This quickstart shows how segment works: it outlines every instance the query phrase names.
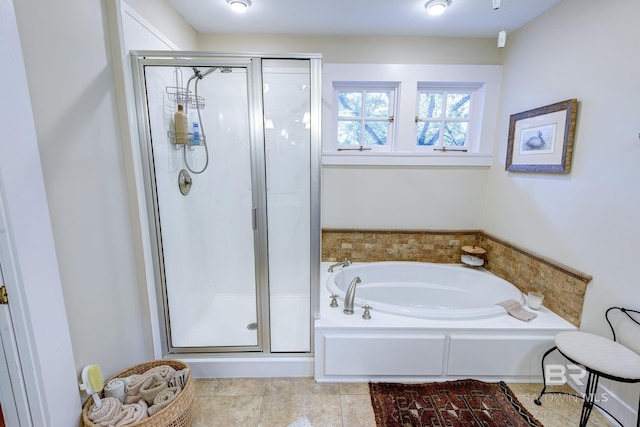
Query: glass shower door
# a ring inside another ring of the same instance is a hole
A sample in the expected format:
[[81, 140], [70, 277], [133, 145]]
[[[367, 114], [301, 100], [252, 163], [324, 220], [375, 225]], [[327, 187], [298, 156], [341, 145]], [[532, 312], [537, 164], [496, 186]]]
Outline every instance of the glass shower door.
[[311, 247], [310, 242], [311, 234], [311, 100], [310, 61], [302, 59], [267, 59], [262, 61], [263, 73], [263, 90], [265, 125], [265, 157], [267, 190], [270, 320], [270, 340], [272, 352], [307, 352], [311, 350]]
[[[259, 350], [255, 249], [255, 223], [248, 95], [248, 70], [244, 67], [214, 67], [208, 64], [182, 67], [148, 65], [144, 67], [144, 88], [147, 98], [148, 124], [151, 136], [152, 175], [156, 208], [156, 229], [164, 288], [164, 312], [169, 352], [197, 351]], [[189, 144], [176, 144], [173, 120], [180, 104], [188, 117]]]

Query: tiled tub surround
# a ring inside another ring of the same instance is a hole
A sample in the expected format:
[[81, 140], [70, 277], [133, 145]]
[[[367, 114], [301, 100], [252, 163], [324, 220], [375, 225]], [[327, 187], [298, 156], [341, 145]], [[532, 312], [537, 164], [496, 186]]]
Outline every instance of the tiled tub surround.
[[460, 263], [461, 246], [476, 245], [483, 247], [487, 250], [485, 268], [494, 274], [512, 283], [526, 294], [530, 291], [538, 291], [545, 295], [544, 306], [548, 308], [575, 326], [579, 326], [586, 287], [593, 277], [477, 230], [452, 231], [396, 230], [370, 230], [324, 229], [322, 235], [322, 261], [335, 262], [348, 258], [354, 262], [395, 261], [413, 261], [443, 263]]

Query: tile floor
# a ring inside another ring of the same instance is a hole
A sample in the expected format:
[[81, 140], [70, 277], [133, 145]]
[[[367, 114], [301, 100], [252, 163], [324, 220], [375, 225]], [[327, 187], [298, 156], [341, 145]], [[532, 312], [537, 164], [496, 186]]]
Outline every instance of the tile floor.
[[[286, 427], [295, 422], [316, 427], [375, 427], [375, 423], [367, 383], [317, 383], [311, 378], [251, 378], [249, 379], [198, 379], [194, 381], [195, 391], [193, 427], [239, 426], [246, 427]], [[560, 395], [544, 395], [542, 407], [535, 405], [533, 401], [541, 389], [541, 384], [508, 384], [521, 402], [545, 427], [562, 427], [578, 425], [582, 402], [577, 399]], [[588, 427], [598, 427], [613, 426], [601, 414], [594, 410], [588, 423]]]

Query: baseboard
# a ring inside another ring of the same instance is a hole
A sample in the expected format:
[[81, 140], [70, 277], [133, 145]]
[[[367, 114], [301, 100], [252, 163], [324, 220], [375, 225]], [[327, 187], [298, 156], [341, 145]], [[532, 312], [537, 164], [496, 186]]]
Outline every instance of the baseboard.
[[[596, 401], [595, 403], [603, 408], [611, 414], [624, 426], [629, 426], [636, 425], [637, 419], [637, 409], [630, 406], [608, 388], [599, 383], [596, 395]], [[578, 385], [573, 379], [569, 377], [567, 383], [572, 388], [579, 394], [582, 395], [585, 389], [585, 385]], [[601, 412], [597, 406], [593, 409], [600, 411], [599, 412], [613, 423], [616, 424], [606, 412], [602, 411]]]
[[186, 363], [191, 367], [193, 378], [249, 378], [272, 377], [313, 377], [314, 367], [314, 360], [312, 356], [306, 357], [290, 356], [292, 357], [195, 357], [175, 358]]

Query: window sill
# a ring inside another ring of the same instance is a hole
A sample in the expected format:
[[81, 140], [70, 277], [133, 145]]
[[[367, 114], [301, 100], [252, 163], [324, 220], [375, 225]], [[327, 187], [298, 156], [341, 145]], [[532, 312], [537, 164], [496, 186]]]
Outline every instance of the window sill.
[[463, 153], [447, 152], [423, 154], [417, 153], [374, 153], [369, 152], [341, 153], [339, 154], [326, 152], [322, 154], [322, 165], [364, 165], [387, 166], [452, 166], [475, 167], [490, 167], [493, 155], [485, 153]]

